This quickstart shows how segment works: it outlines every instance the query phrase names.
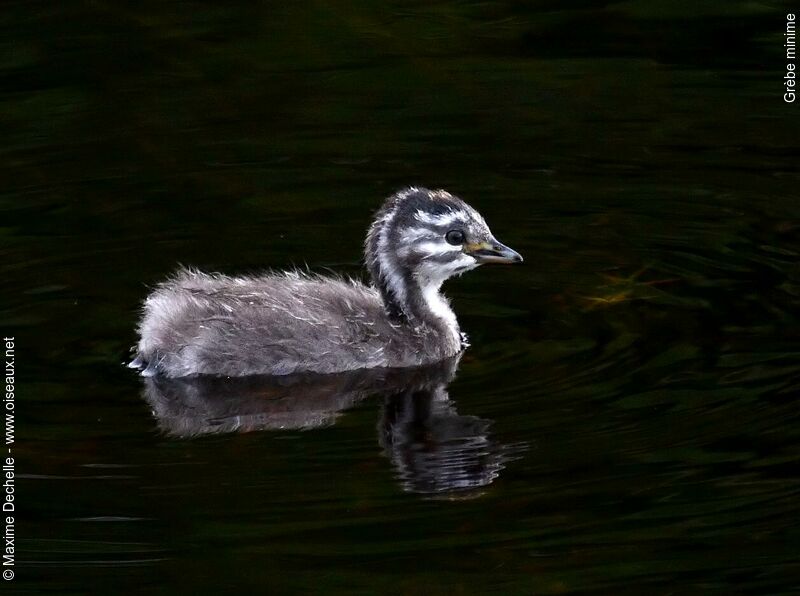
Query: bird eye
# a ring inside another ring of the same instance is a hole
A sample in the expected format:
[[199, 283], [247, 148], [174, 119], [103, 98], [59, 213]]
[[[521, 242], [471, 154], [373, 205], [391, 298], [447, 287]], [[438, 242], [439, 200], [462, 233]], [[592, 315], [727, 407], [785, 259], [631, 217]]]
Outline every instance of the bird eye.
[[451, 230], [446, 233], [445, 238], [448, 243], [452, 245], [456, 245], [463, 244], [466, 240], [464, 232], [460, 230]]

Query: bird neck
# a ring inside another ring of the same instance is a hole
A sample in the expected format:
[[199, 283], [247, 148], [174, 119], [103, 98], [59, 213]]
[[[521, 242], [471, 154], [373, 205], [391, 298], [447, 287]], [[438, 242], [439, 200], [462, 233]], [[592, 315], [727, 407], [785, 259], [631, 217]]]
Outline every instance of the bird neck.
[[397, 203], [389, 202], [379, 211], [367, 235], [365, 246], [365, 254], [366, 262], [373, 284], [380, 292], [387, 315], [392, 322], [416, 327], [423, 325], [439, 331], [455, 346], [461, 346], [461, 337], [456, 318], [447, 301], [439, 292], [443, 281], [421, 277], [397, 258], [392, 248], [397, 242]]
[[437, 328], [450, 335], [460, 344], [460, 332], [456, 317], [448, 301], [440, 292], [442, 282], [419, 277], [401, 267], [388, 264], [380, 264], [378, 275], [373, 274], [373, 283], [380, 291], [388, 316], [394, 321], [414, 325], [425, 324], [430, 327]]

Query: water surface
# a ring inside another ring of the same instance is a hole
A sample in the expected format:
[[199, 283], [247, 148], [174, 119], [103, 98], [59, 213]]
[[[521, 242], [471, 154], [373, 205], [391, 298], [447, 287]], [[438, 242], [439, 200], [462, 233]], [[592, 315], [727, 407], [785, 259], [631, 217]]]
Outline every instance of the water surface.
[[[200, 592], [471, 594], [622, 593], [786, 593], [798, 585], [800, 320], [797, 110], [781, 101], [783, 9], [779, 3], [697, 2], [688, 7], [674, 2], [576, 2], [569, 10], [551, 3], [318, 4], [308, 6], [180, 4], [15, 3], [4, 12], [0, 65], [5, 132], [0, 161], [1, 330], [17, 339], [19, 515], [15, 588], [24, 593]], [[142, 298], [180, 263], [233, 273], [300, 265], [359, 275], [362, 236], [382, 198], [408, 183], [448, 188], [481, 210], [499, 238], [526, 256], [524, 268], [483, 268], [445, 285], [472, 345], [454, 369], [401, 378], [298, 379], [303, 392], [262, 380], [207, 386], [152, 387], [124, 367]]]

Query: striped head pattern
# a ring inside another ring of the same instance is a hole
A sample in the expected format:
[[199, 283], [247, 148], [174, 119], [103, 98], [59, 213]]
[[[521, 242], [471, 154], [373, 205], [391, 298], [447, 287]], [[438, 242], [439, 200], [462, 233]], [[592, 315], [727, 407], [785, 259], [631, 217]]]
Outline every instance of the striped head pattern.
[[459, 198], [443, 190], [431, 190], [411, 186], [392, 195], [379, 210], [368, 234], [365, 249], [367, 265], [375, 285], [380, 289], [390, 315], [408, 315], [414, 308], [414, 295], [430, 296], [436, 294], [445, 280], [488, 262], [522, 262], [521, 256], [495, 239], [483, 217], [473, 208]]

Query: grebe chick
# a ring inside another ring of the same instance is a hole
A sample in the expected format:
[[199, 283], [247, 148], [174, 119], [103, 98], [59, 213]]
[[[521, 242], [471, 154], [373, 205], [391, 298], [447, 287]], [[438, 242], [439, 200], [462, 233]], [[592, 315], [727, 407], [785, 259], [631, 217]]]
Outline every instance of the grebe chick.
[[464, 346], [457, 320], [447, 300], [440, 293], [442, 282], [486, 262], [519, 263], [523, 257], [495, 239], [481, 215], [462, 200], [445, 191], [411, 187], [391, 195], [377, 213], [365, 243], [366, 262], [372, 282], [371, 287], [356, 281], [287, 272], [255, 276], [231, 277], [185, 269], [157, 287], [145, 301], [136, 358], [129, 366], [142, 369], [143, 376], [179, 377], [192, 375], [237, 376], [256, 374], [282, 375], [300, 372], [331, 373], [364, 368], [417, 366], [437, 362], [456, 355]]

